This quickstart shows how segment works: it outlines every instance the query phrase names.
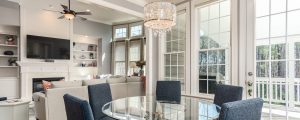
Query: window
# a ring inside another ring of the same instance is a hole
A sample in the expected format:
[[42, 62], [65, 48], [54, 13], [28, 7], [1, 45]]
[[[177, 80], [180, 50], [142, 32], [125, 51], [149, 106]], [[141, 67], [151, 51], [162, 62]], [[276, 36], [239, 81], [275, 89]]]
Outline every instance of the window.
[[113, 70], [115, 75], [132, 75], [134, 71], [135, 72], [137, 73], [139, 72], [139, 68], [138, 67], [134, 68], [132, 68], [132, 63], [135, 63], [142, 60], [142, 58], [145, 58], [143, 53], [142, 51], [146, 48], [142, 47], [144, 42], [142, 42], [144, 38], [143, 33], [143, 22], [137, 22], [133, 23], [120, 25], [117, 25], [113, 27], [114, 37], [114, 39], [112, 43], [113, 45], [114, 58], [113, 63]]
[[182, 12], [178, 12], [177, 17], [176, 26], [174, 26], [170, 32], [167, 32], [165, 44], [164, 57], [164, 80], [177, 80], [181, 81], [181, 90], [185, 92], [185, 57], [186, 29], [186, 12], [184, 11], [180, 11]]
[[126, 54], [125, 50], [126, 52], [126, 46], [125, 42], [115, 42], [114, 57], [115, 59], [114, 63], [115, 62], [114, 74], [117, 75], [126, 75], [126, 70], [125, 68], [126, 62], [125, 58], [126, 58], [125, 52]]
[[198, 7], [196, 12], [198, 16], [197, 22], [199, 22], [199, 27], [197, 32], [199, 33], [199, 38], [196, 38], [199, 40], [198, 55], [198, 67], [199, 73], [198, 71], [197, 77], [199, 82], [198, 87], [198, 92], [201, 94], [212, 94], [215, 92], [215, 88], [216, 84], [227, 84], [230, 78], [230, 40], [230, 36], [231, 32], [230, 27], [230, 0], [225, 0], [221, 1], [215, 2], [202, 6]]
[[127, 75], [132, 75], [133, 73], [131, 72], [138, 72], [138, 68], [137, 67], [135, 68], [130, 68], [133, 66], [129, 66], [133, 63], [135, 63], [141, 60], [141, 56], [140, 58], [141, 52], [141, 40], [133, 40], [129, 41], [129, 62], [128, 67], [129, 65], [128, 69], [129, 67], [129, 74]]
[[[292, 115], [295, 114], [299, 114], [300, 100], [300, 59], [299, 55], [300, 47], [300, 30], [299, 32], [300, 25], [299, 21], [300, 21], [300, 0], [256, 0], [256, 14], [255, 18], [256, 22], [256, 34], [255, 38], [256, 46], [256, 93], [257, 97], [264, 99], [265, 107], [264, 109], [273, 109], [270, 115], [271, 117], [275, 115], [277, 119], [296, 119], [300, 117]], [[281, 111], [282, 114], [279, 114], [273, 111]]]
[[130, 37], [142, 36], [140, 35], [144, 34], [142, 32], [143, 30], [142, 25], [136, 25], [138, 26], [133, 26], [129, 29], [131, 30], [130, 33]]
[[127, 28], [116, 28], [115, 31], [115, 38], [126, 38], [127, 36]]

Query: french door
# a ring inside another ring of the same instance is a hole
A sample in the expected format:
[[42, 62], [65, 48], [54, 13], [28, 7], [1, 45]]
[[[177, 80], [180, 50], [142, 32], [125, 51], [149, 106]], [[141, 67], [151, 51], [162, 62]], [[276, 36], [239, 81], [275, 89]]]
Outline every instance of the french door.
[[248, 24], [248, 26], [254, 25], [253, 30], [253, 34], [248, 34], [253, 41], [247, 40], [253, 43], [252, 49], [250, 46], [246, 52], [250, 54], [254, 52], [254, 58], [249, 57], [246, 59], [253, 59], [253, 64], [247, 63], [248, 68], [249, 67], [254, 69], [247, 72], [254, 72], [253, 76], [254, 80], [254, 97], [259, 97], [264, 100], [263, 115], [262, 114], [264, 120], [270, 119], [277, 120], [283, 120], [287, 119], [292, 120], [300, 120], [300, 29], [300, 0], [253, 0], [253, 3], [249, 2], [248, 3], [253, 4], [253, 7], [247, 10], [253, 11], [253, 15], [250, 15], [247, 20], [253, 18], [253, 24]]

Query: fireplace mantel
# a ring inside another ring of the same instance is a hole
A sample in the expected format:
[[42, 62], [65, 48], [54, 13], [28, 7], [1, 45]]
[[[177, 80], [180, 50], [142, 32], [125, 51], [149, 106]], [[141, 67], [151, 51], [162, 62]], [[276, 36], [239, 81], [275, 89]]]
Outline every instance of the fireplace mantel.
[[21, 69], [20, 68], [21, 88], [21, 98], [26, 99], [31, 99], [32, 97], [32, 78], [37, 78], [56, 77], [64, 77], [67, 82], [68, 82], [72, 67], [70, 62], [27, 62], [17, 61], [17, 62]]

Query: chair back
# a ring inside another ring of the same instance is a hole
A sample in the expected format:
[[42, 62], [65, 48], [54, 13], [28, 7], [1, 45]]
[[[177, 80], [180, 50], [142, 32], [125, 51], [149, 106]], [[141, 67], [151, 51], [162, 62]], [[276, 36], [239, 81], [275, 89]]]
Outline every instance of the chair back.
[[156, 94], [156, 99], [160, 101], [166, 101], [180, 103], [181, 99], [181, 88], [180, 81], [157, 81]]
[[94, 120], [93, 115], [91, 108], [89, 104], [86, 100], [82, 100], [76, 97], [72, 96], [68, 94], [63, 95], [65, 106], [67, 116], [67, 120]]
[[214, 104], [219, 105], [217, 106], [222, 106], [223, 103], [231, 102], [235, 101], [242, 100], [243, 88], [238, 86], [224, 85], [219, 84], [217, 85], [216, 86], [216, 90], [214, 100]]
[[238, 101], [225, 103], [224, 103], [221, 108], [220, 117], [219, 115], [219, 120], [259, 120], [261, 119], [261, 115], [263, 103], [263, 100], [260, 98], [256, 98], [252, 99]]
[[105, 117], [107, 117], [107, 115], [106, 115], [102, 112], [102, 108], [104, 105], [105, 104], [112, 101], [112, 98], [111, 91], [110, 87], [108, 83], [104, 83], [102, 84], [90, 85], [88, 86], [89, 100], [94, 117], [97, 120], [99, 120]]

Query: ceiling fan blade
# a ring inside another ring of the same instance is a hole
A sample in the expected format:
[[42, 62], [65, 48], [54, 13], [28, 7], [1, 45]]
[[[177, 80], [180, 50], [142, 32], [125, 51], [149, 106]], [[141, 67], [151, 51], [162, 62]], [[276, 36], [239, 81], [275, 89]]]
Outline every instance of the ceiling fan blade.
[[65, 18], [64, 14], [63, 16], [58, 17], [58, 19], [64, 19]]
[[86, 21], [88, 19], [78, 16], [76, 16], [76, 18], [82, 21]]
[[69, 8], [66, 6], [61, 4], [61, 6], [62, 6], [64, 10], [69, 11]]
[[92, 15], [92, 13], [90, 12], [76, 12], [76, 15]]
[[53, 10], [43, 9], [45, 11], [54, 12], [63, 13], [61, 11], [57, 11]]

